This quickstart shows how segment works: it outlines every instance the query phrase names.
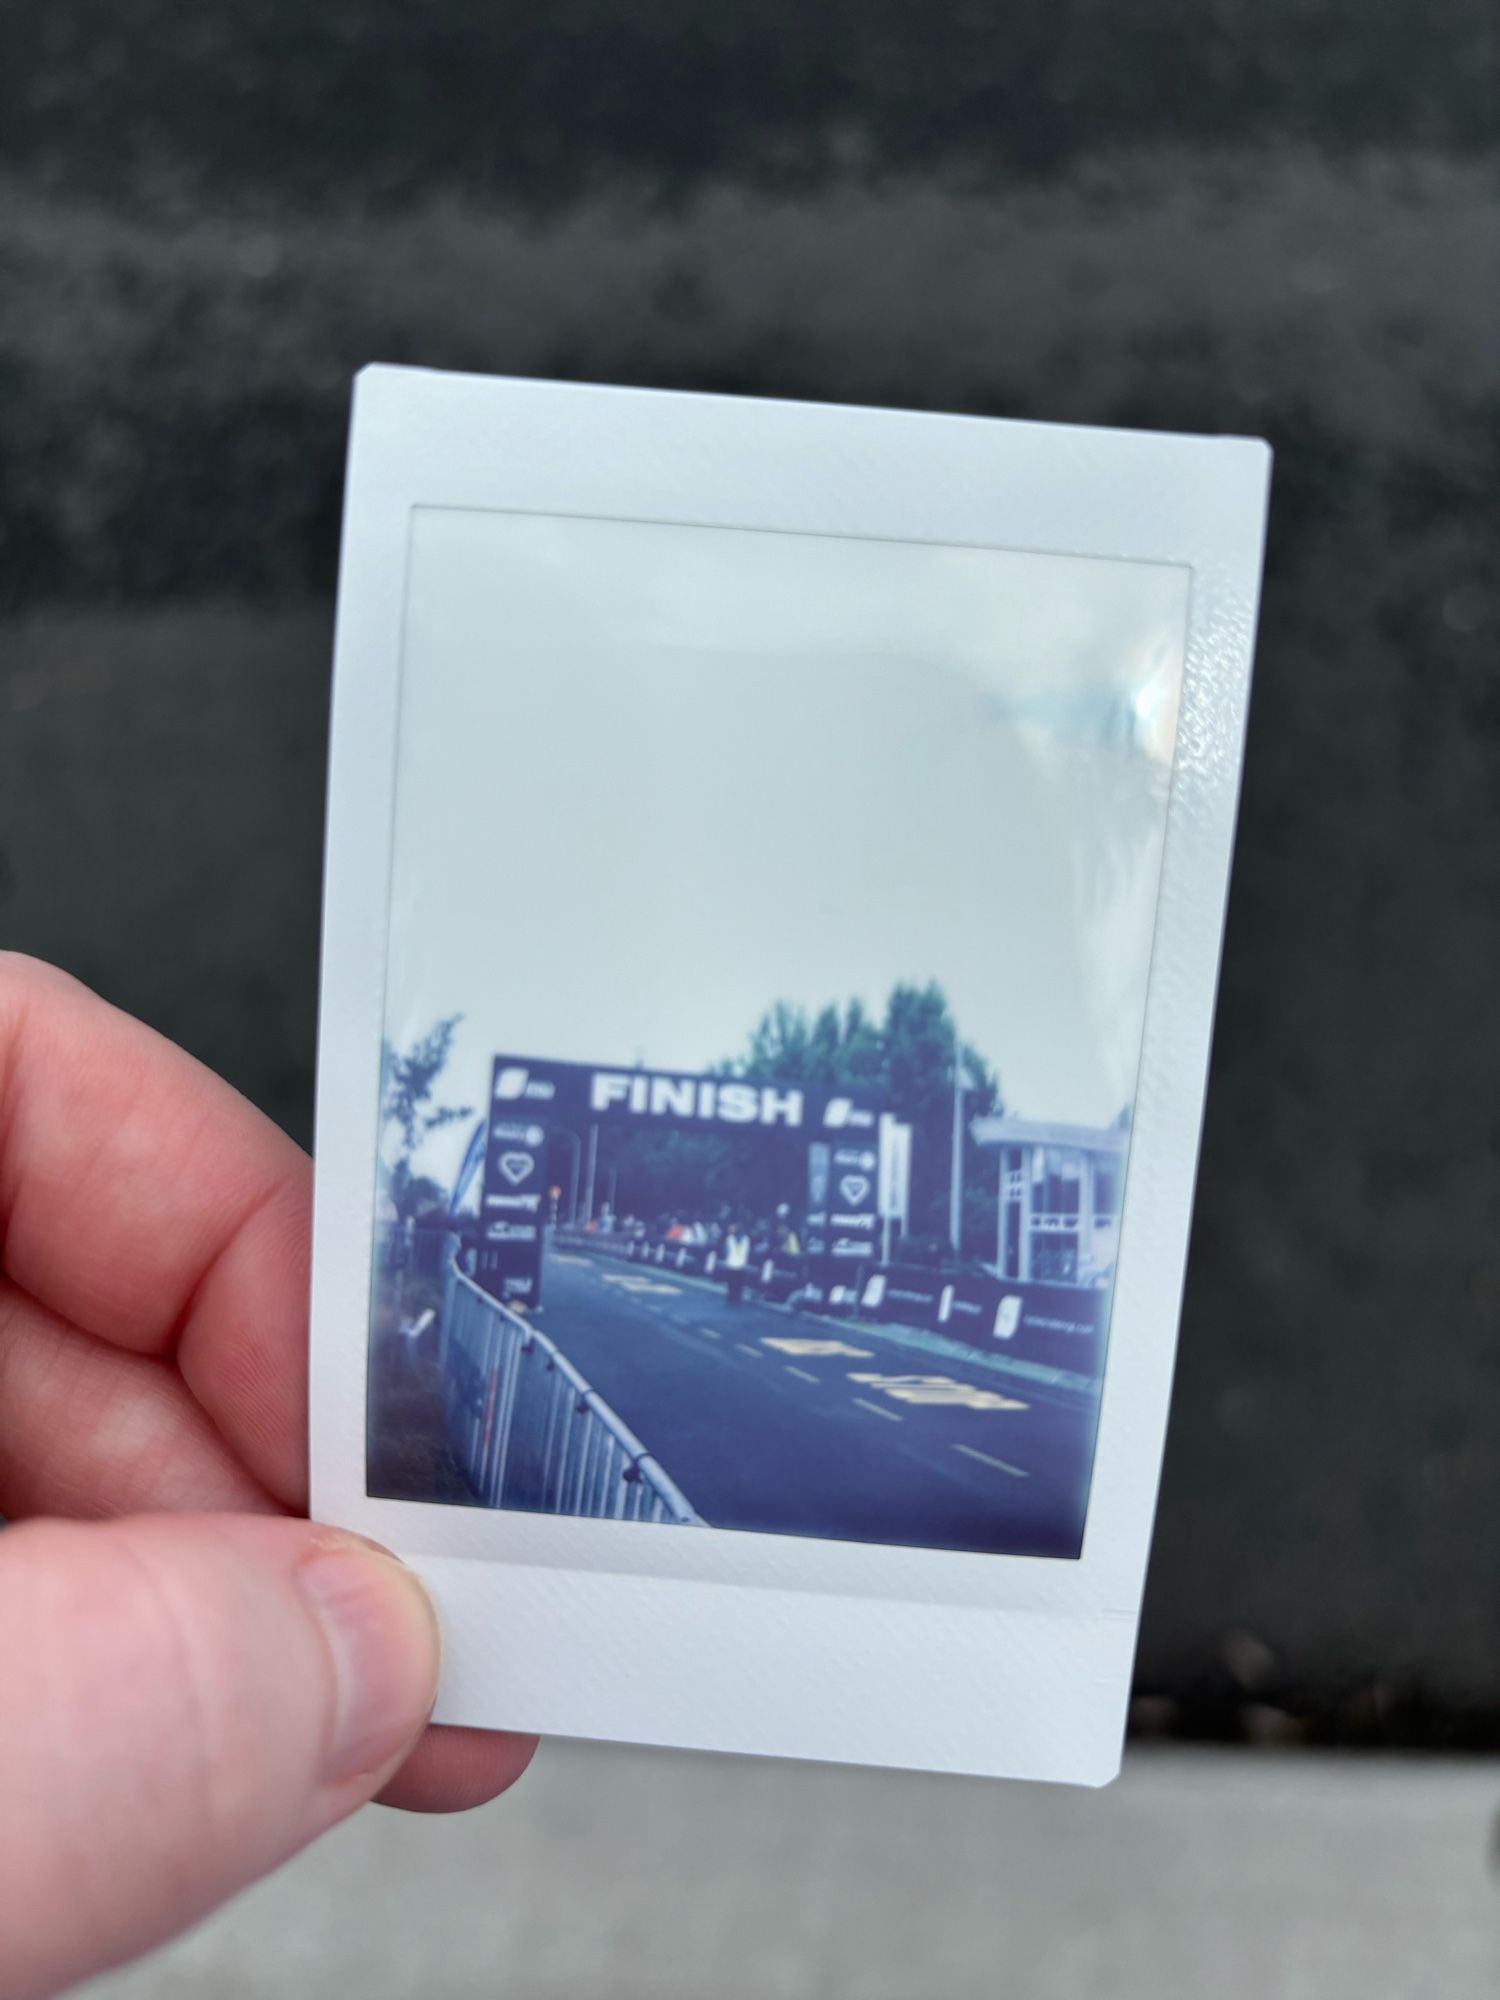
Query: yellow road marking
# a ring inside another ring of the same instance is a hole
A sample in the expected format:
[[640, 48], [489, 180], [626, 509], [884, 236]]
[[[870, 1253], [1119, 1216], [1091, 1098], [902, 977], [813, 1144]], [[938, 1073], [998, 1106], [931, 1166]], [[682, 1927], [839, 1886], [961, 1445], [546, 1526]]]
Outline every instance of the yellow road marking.
[[850, 1372], [849, 1380], [876, 1388], [893, 1399], [915, 1405], [959, 1407], [983, 1411], [1010, 1411], [1026, 1409], [1028, 1405], [1024, 1401], [940, 1375], [890, 1376], [872, 1373]]
[[839, 1357], [860, 1358], [872, 1358], [872, 1351], [859, 1348], [837, 1339], [822, 1339], [762, 1336], [763, 1344], [785, 1353], [807, 1358]]
[[864, 1398], [856, 1396], [852, 1400], [870, 1413], [889, 1421], [900, 1422], [904, 1420], [897, 1414], [868, 1401]]
[[1021, 1478], [1029, 1477], [1028, 1472], [968, 1445], [960, 1443], [951, 1447], [956, 1451], [997, 1468], [1014, 1477]]

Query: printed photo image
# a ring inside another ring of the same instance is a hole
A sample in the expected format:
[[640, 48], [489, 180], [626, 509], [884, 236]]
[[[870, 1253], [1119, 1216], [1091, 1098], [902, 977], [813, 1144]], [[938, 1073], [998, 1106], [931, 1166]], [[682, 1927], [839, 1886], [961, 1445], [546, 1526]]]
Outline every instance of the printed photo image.
[[1083, 1546], [1121, 1223], [1186, 633], [1188, 571], [1167, 565], [698, 526], [423, 508], [413, 514], [403, 642], [368, 1370], [368, 1493], [379, 1498], [848, 1541], [1072, 1559]]

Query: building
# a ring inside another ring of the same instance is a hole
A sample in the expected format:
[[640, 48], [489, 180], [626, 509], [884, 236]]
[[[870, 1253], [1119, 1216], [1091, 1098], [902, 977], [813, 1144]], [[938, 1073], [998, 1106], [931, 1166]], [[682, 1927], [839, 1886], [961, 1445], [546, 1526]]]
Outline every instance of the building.
[[1091, 1287], [1107, 1283], [1113, 1278], [1129, 1131], [1122, 1128], [1098, 1129], [991, 1116], [975, 1120], [971, 1129], [977, 1144], [1001, 1148], [996, 1268], [1000, 1277]]

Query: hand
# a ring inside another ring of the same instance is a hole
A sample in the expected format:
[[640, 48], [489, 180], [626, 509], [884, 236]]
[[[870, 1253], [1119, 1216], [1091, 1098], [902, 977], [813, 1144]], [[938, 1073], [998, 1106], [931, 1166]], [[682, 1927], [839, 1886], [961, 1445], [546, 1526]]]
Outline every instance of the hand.
[[534, 1746], [529, 1739], [424, 1727], [433, 1699], [439, 1642], [426, 1598], [407, 1570], [367, 1544], [294, 1518], [306, 1507], [306, 1352], [310, 1163], [280, 1131], [192, 1059], [48, 967], [0, 953], [0, 1511], [19, 1524], [0, 1531], [0, 1994], [29, 2000], [139, 1952], [183, 1927], [373, 1796], [416, 1809], [457, 1809], [493, 1796], [520, 1775]]

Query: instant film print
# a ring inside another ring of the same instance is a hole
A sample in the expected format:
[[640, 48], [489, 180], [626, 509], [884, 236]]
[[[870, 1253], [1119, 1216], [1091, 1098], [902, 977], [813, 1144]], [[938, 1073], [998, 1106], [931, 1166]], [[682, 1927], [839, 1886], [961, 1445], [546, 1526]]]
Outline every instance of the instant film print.
[[[1117, 1746], [1170, 1371], [1248, 668], [1267, 461], [1256, 446], [376, 372], [360, 389], [341, 597], [325, 1001], [314, 1454], [322, 1507], [421, 1560], [460, 1609], [454, 1718], [1050, 1775], [1102, 1775]], [[908, 1704], [924, 1707], [921, 1654], [954, 1641], [911, 1617], [931, 1591], [983, 1615], [964, 1643], [1005, 1650], [1005, 1620], [1047, 1607], [967, 1714], [881, 1733], [903, 1673], [888, 1657], [872, 1672], [851, 1595], [908, 1624]], [[788, 1592], [810, 1624], [795, 1721], [745, 1659], [745, 1623]], [[602, 1686], [567, 1651], [619, 1643], [624, 1619], [656, 1675], [715, 1684], [679, 1701]], [[511, 1602], [548, 1599], [537, 1625], [480, 1631], [507, 1564]], [[1076, 1654], [1041, 1738], [1049, 1656], [1070, 1641]], [[1239, 621], [1205, 651], [1212, 592]], [[1028, 1705], [1000, 1717], [994, 1695], [1021, 1676]], [[689, 1650], [669, 1661], [663, 1589]]]
[[403, 932], [387, 974], [369, 1378], [369, 1488], [387, 1498], [944, 1548], [1076, 1557], [1082, 1544], [1117, 1256], [1186, 632], [1188, 574], [1182, 567], [697, 526], [424, 508], [411, 524], [392, 898]]

